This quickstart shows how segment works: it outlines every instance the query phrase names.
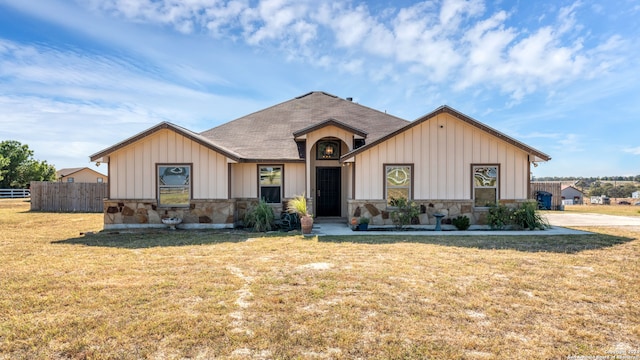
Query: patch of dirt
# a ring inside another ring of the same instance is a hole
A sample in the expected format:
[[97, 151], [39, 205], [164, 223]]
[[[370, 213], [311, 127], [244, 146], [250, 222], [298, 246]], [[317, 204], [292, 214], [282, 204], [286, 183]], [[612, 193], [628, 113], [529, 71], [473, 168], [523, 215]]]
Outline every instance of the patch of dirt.
[[322, 262], [320, 263], [312, 263], [299, 266], [298, 268], [303, 269], [322, 270], [326, 270], [332, 268], [334, 265], [330, 263]]

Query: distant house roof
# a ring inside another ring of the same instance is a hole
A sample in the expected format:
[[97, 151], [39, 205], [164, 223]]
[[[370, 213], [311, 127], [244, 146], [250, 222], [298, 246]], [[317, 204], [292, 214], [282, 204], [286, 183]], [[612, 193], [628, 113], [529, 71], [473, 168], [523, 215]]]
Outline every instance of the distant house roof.
[[103, 174], [92, 169], [88, 167], [78, 167], [76, 168], [66, 168], [60, 169], [56, 171], [56, 178], [58, 179], [71, 176], [72, 175], [81, 171], [89, 171], [94, 173], [98, 176], [106, 177], [107, 176]]
[[324, 92], [311, 92], [290, 100], [242, 117], [201, 133], [205, 137], [215, 143], [230, 149], [246, 159], [269, 160], [300, 160], [295, 138], [315, 129], [325, 126], [332, 125], [348, 130], [367, 139], [367, 142], [375, 141], [389, 133], [405, 126], [410, 122], [385, 113]]
[[368, 141], [366, 145], [347, 154], [342, 157], [343, 159], [347, 159], [370, 148], [399, 134], [409, 129], [433, 118], [442, 113], [447, 113], [504, 141], [511, 144], [536, 157], [535, 161], [547, 161], [551, 159], [550, 156], [535, 149], [506, 135], [448, 106], [444, 105], [428, 114], [423, 116], [414, 121], [409, 123], [393, 132], [379, 138], [372, 142]]
[[582, 191], [574, 186], [572, 185], [563, 185], [561, 188], [561, 190], [572, 189], [581, 193], [582, 193]]
[[56, 171], [56, 174], [57, 178], [64, 177], [68, 176], [81, 170], [87, 168], [85, 167], [79, 167], [77, 168], [67, 168], [61, 169]]

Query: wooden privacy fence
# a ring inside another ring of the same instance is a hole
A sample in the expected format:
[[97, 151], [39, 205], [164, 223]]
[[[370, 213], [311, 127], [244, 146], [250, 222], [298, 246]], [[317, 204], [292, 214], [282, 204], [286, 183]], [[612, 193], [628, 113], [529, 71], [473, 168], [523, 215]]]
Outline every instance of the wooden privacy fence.
[[547, 192], [552, 194], [551, 203], [551, 210], [562, 210], [562, 205], [561, 182], [537, 182], [533, 181], [535, 182], [531, 182], [531, 187], [530, 199], [536, 199], [536, 192], [541, 191]]
[[38, 211], [67, 212], [103, 212], [103, 199], [107, 197], [108, 183], [78, 183], [56, 182], [31, 182], [30, 186], [31, 198], [31, 211]]

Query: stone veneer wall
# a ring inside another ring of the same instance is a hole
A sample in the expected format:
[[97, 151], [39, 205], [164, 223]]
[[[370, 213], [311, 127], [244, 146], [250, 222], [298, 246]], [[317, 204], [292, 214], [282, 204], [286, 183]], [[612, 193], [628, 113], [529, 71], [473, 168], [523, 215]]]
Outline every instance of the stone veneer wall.
[[[471, 224], [479, 224], [482, 220], [482, 214], [473, 212], [473, 204], [471, 200], [414, 200], [414, 202], [420, 206], [420, 212], [418, 219], [419, 223], [414, 225], [436, 225], [436, 219], [432, 214], [439, 213], [446, 216], [442, 219], [442, 224], [450, 224], [452, 219], [460, 215], [464, 215], [469, 218]], [[366, 217], [370, 219], [370, 225], [394, 225], [391, 217], [391, 213], [394, 209], [388, 207], [386, 200], [348, 200], [348, 211], [350, 218], [355, 218]]]
[[[442, 219], [442, 224], [451, 224], [452, 219], [460, 215], [468, 217], [471, 225], [487, 225], [486, 217], [489, 209], [482, 209], [474, 208], [473, 204], [473, 200], [414, 200], [414, 202], [420, 206], [420, 214], [418, 218], [419, 223], [414, 225], [436, 225], [436, 218], [432, 215], [436, 213], [445, 215]], [[349, 221], [355, 217], [357, 223], [360, 217], [366, 217], [370, 219], [370, 225], [394, 225], [391, 217], [391, 213], [394, 209], [388, 207], [386, 200], [348, 200], [348, 207]], [[500, 204], [513, 207], [530, 200], [500, 200]]]
[[104, 229], [132, 228], [159, 227], [167, 227], [160, 220], [164, 218], [177, 217], [184, 221], [178, 227], [187, 228], [233, 228], [236, 214], [236, 200], [191, 200], [189, 207], [158, 207], [156, 199], [105, 199], [104, 204]]

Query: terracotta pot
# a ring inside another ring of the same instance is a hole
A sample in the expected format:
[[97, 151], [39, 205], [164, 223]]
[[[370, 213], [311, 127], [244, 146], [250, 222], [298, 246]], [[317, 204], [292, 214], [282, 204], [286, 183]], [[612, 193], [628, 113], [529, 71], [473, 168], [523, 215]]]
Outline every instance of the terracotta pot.
[[300, 219], [302, 231], [303, 234], [310, 234], [312, 230], [313, 224], [313, 217], [309, 216], [304, 216]]

